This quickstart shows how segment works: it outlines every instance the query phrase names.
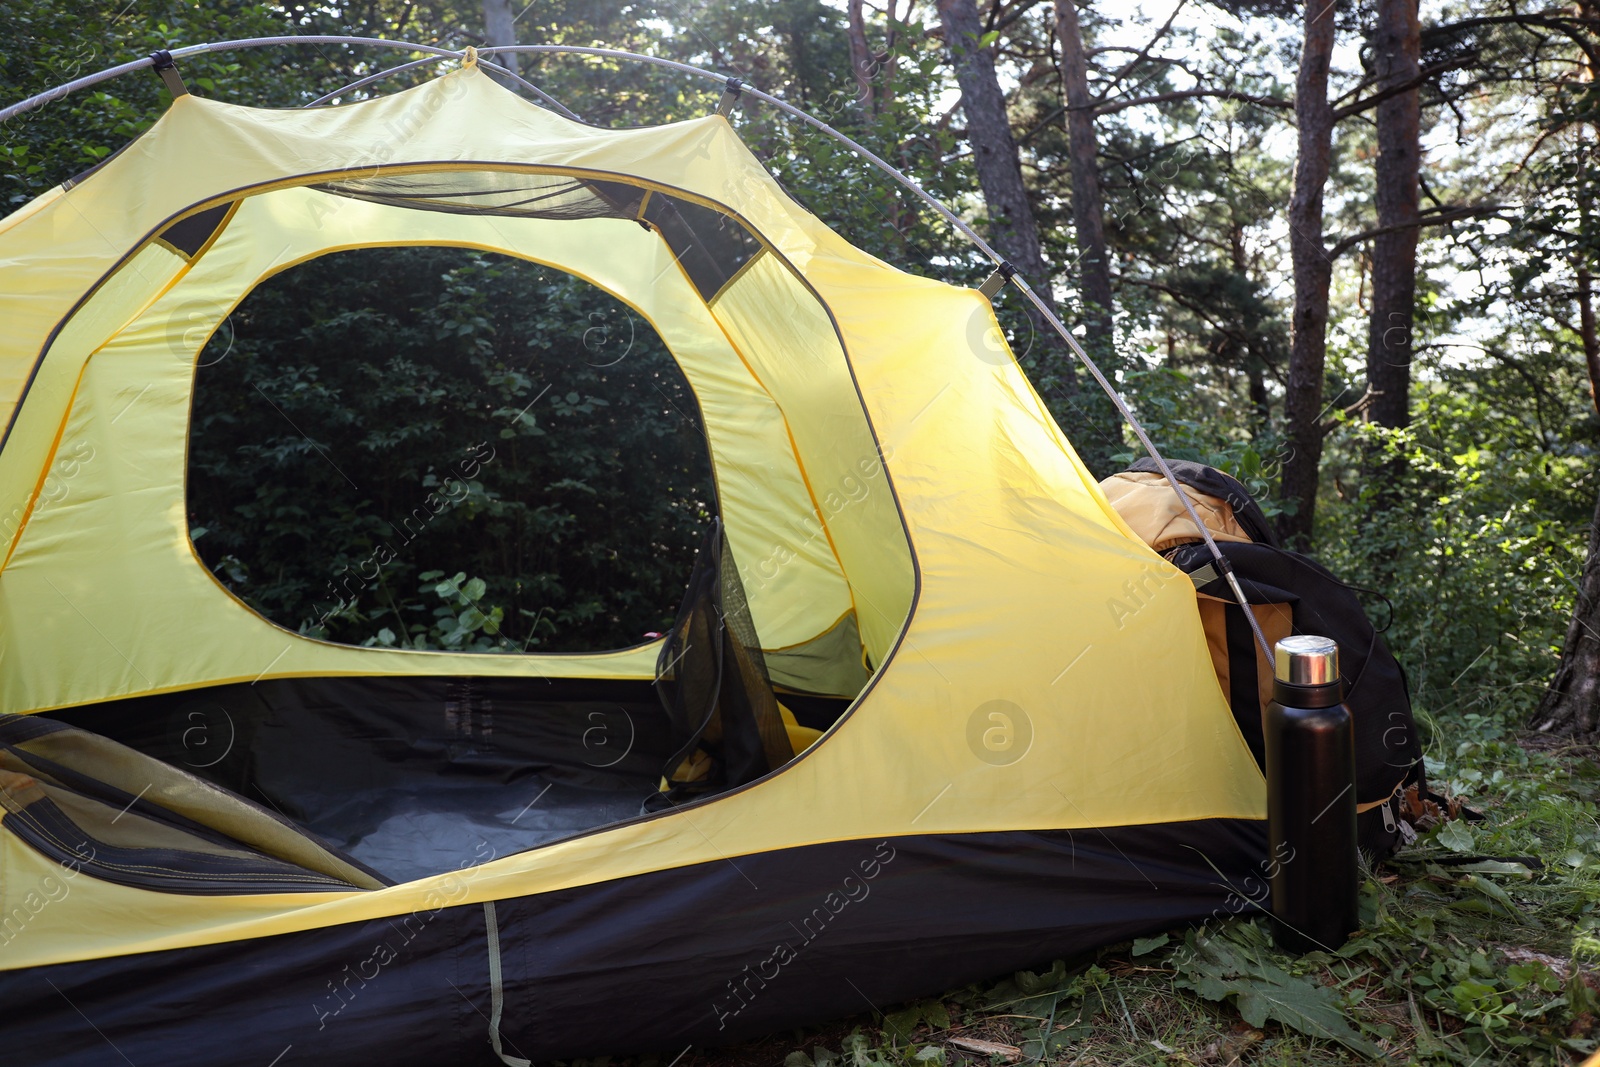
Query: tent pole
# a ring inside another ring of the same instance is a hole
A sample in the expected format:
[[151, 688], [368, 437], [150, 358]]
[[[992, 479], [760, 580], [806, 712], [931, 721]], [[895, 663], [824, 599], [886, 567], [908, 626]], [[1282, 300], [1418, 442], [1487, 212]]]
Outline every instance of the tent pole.
[[[1165, 460], [1125, 400], [1067, 328], [1020, 274], [967, 224], [905, 174], [852, 139], [804, 111], [742, 82], [739, 90], [780, 108], [841, 142], [924, 201], [1003, 270], [1009, 272], [1009, 278], [1048, 321], [1112, 401], [1160, 469], [1205, 542], [1218, 572], [1225, 578], [1269, 664], [1273, 662], [1273, 653], [1234, 571]], [[484, 50], [491, 52], [572, 53], [641, 60], [726, 83], [727, 77], [673, 61], [607, 49], [566, 46], [531, 45]]]
[[[170, 50], [169, 55], [174, 59], [244, 48], [323, 44], [371, 46], [426, 53], [440, 60], [464, 57], [464, 52], [430, 45], [376, 38], [335, 35], [282, 36], [242, 39], [188, 46]], [[0, 110], [0, 123], [51, 102], [79, 89], [90, 87], [131, 72], [153, 66], [154, 58], [146, 56], [68, 82]], [[485, 69], [513, 78], [553, 110], [575, 119], [574, 115], [553, 98], [529, 81], [495, 63], [480, 63]], [[398, 72], [404, 67], [383, 72], [379, 77]]]
[[14, 116], [44, 105], [82, 88], [86, 88], [131, 72], [153, 66], [155, 60], [148, 56], [140, 59], [108, 68], [100, 72], [75, 79], [0, 110], [0, 123]]
[[[1009, 278], [1057, 332], [1115, 405], [1163, 474], [1204, 540], [1219, 573], [1225, 577], [1270, 665], [1274, 655], [1233, 570], [1165, 460], [1123, 398], [1049, 306], [1037, 294], [976, 231], [904, 173], [856, 141], [798, 107], [742, 82], [739, 90], [800, 119], [849, 148], [923, 201], [1004, 271], [1010, 271]], [[172, 59], [239, 48], [313, 44], [365, 45], [428, 53], [429, 59], [409, 62], [363, 79], [312, 103], [317, 103], [430, 61], [461, 57], [465, 54], [436, 46], [374, 38], [328, 35], [308, 35], [243, 39], [190, 46], [170, 51]], [[517, 45], [478, 49], [479, 56], [507, 53], [588, 55], [647, 63], [729, 85], [728, 76], [672, 60], [607, 48], [551, 45]], [[147, 57], [69, 82], [0, 110], [0, 122], [81, 89], [154, 64], [153, 58]], [[534, 85], [501, 66], [480, 61], [485, 68], [511, 76], [554, 109], [571, 118], [578, 117]]]
[[[377, 38], [330, 35], [306, 35], [246, 39], [191, 46], [171, 52], [174, 58], [246, 47], [264, 47], [291, 44], [308, 44], [331, 43], [397, 48], [408, 51], [428, 53], [439, 60], [464, 58], [465, 52], [434, 46]], [[503, 66], [479, 60], [485, 69], [512, 79], [531, 92], [549, 108], [575, 120], [577, 116], [529, 80]], [[393, 68], [359, 84], [367, 84], [409, 67], [403, 64], [401, 68]], [[0, 113], [0, 122], [8, 116]], [[479, 49], [480, 57], [488, 50]]]
[[[460, 57], [461, 53], [450, 53], [443, 55], [432, 55], [374, 73], [318, 98], [302, 106], [306, 108], [314, 107], [353, 91], [360, 89], [384, 79], [425, 65]], [[483, 68], [513, 79], [538, 97], [549, 109], [575, 121], [583, 121], [580, 117], [536, 85], [502, 65], [480, 59], [479, 64]]]
[[448, 57], [438, 56], [427, 56], [374, 73], [319, 97], [301, 107], [308, 108], [319, 106], [348, 93], [365, 87], [390, 76], [406, 72], [427, 65], [444, 61]]
[[1034, 306], [1052, 325], [1110, 398], [1162, 472], [1201, 535], [1213, 558], [1215, 569], [1225, 577], [1252, 630], [1269, 666], [1274, 662], [1273, 650], [1266, 638], [1232, 567], [1220, 550], [1208, 528], [1200, 519], [1188, 495], [1184, 492], [1170, 467], [1120, 394], [1050, 308], [1019, 274], [1013, 274], [1011, 279]]

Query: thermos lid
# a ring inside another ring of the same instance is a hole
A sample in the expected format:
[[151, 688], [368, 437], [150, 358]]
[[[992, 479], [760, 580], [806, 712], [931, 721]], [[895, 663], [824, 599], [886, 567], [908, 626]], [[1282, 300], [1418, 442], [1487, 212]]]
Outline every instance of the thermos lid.
[[1295, 685], [1314, 686], [1330, 684], [1339, 680], [1337, 643], [1329, 638], [1311, 635], [1295, 635], [1279, 640], [1275, 648], [1275, 678], [1279, 681]]

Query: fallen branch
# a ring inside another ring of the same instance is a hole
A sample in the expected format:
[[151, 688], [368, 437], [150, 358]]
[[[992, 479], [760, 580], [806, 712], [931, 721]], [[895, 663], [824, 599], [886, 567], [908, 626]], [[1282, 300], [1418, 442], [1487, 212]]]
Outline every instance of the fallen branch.
[[980, 1039], [956, 1036], [948, 1038], [947, 1044], [957, 1049], [986, 1056], [1002, 1056], [1008, 1064], [1018, 1062], [1022, 1056], [1022, 1051], [1019, 1047]]

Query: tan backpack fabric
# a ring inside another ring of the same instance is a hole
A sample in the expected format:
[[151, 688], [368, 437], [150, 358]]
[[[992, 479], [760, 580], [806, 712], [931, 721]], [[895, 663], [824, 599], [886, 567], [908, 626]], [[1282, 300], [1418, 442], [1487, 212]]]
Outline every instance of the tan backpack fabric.
[[[1158, 554], [1179, 546], [1202, 541], [1202, 536], [1165, 477], [1156, 471], [1126, 470], [1106, 478], [1099, 484], [1112, 506], [1136, 534]], [[1197, 592], [1208, 648], [1222, 691], [1232, 697], [1233, 686], [1226, 607], [1232, 602]], [[1185, 485], [1181, 487], [1211, 535], [1219, 543], [1256, 543], [1235, 514], [1234, 506], [1226, 499]], [[1252, 604], [1252, 611], [1270, 645], [1292, 633], [1292, 612], [1289, 604]], [[1263, 710], [1271, 698], [1272, 669], [1263, 652], [1255, 646], [1257, 665], [1255, 683]]]
[[[1115, 510], [1142, 540], [1159, 554], [1176, 545], [1203, 540], [1201, 535], [1164, 476], [1158, 473], [1130, 470], [1112, 475], [1101, 482], [1100, 487]], [[1183, 486], [1184, 491], [1216, 541], [1250, 542], [1254, 540], [1237, 521], [1233, 508], [1226, 500]]]

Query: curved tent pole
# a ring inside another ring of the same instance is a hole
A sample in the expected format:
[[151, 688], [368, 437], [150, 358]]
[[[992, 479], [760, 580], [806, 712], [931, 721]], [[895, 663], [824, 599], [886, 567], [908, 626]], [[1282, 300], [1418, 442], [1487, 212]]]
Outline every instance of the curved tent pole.
[[[1052, 326], [1114, 404], [1169, 483], [1208, 548], [1218, 573], [1224, 576], [1269, 664], [1273, 662], [1273, 653], [1237, 577], [1168, 464], [1122, 396], [1055, 313], [1020, 275], [972, 228], [908, 176], [859, 143], [800, 108], [731, 77], [669, 59], [607, 48], [551, 45], [517, 45], [478, 49], [479, 56], [507, 53], [588, 55], [650, 64], [722, 83], [729, 92], [753, 96], [803, 121], [841, 143], [918, 197], [995, 263], [1005, 279], [1013, 283]], [[463, 57], [465, 53], [433, 46], [375, 38], [321, 35], [243, 39], [190, 46], [169, 51], [173, 59], [240, 48], [309, 44], [358, 44], [429, 53], [430, 59], [414, 61], [370, 76], [312, 103], [320, 102], [431, 61]], [[155, 64], [150, 56], [75, 80], [0, 110], [0, 122], [75, 91]], [[500, 65], [480, 62], [485, 68], [512, 77], [560, 113], [576, 120], [574, 113], [525, 80]]]
[[0, 123], [17, 115], [44, 105], [80, 89], [89, 87], [133, 71], [154, 66], [153, 57], [146, 57], [111, 67], [91, 75], [83, 76], [4, 108], [0, 110]]
[[[444, 51], [379, 71], [319, 97], [301, 107], [308, 108], [319, 106], [350, 92], [363, 88], [394, 75], [402, 73], [430, 64], [461, 57], [463, 53]], [[581, 117], [554, 98], [506, 67], [479, 59], [481, 66], [514, 79], [534, 93], [553, 110], [575, 121], [582, 121]], [[486, 51], [503, 51], [507, 49], [477, 49], [480, 58]]]
[[479, 54], [510, 52], [562, 54], [582, 54], [641, 61], [721, 82], [732, 92], [754, 96], [807, 123], [840, 142], [920, 198], [992, 260], [1008, 280], [1014, 283], [1066, 342], [1073, 353], [1100, 385], [1160, 469], [1206, 544], [1218, 573], [1224, 576], [1270, 666], [1274, 653], [1227, 558], [1223, 555], [1168, 464], [1121, 395], [1052, 310], [1014, 269], [973, 229], [908, 176], [859, 143], [796, 106], [729, 77], [671, 60], [602, 48], [567, 46], [532, 45], [485, 48]]
[[[214, 42], [169, 50], [170, 57], [176, 60], [198, 55], [244, 48], [322, 44], [361, 45], [427, 53], [439, 59], [461, 59], [465, 53], [436, 46], [376, 38], [333, 35], [291, 35]], [[130, 72], [154, 66], [154, 57], [146, 56], [63, 84], [0, 110], [0, 123], [37, 108], [79, 89], [91, 87]], [[573, 119], [577, 117], [547, 93], [509, 69], [491, 62], [483, 62], [484, 69], [513, 79], [536, 96], [551, 109]], [[380, 73], [381, 78], [419, 64], [408, 64]], [[339, 92], [378, 80], [372, 77]]]
[[350, 92], [364, 88], [380, 80], [424, 66], [444, 61], [448, 57], [435, 55], [431, 55], [374, 73], [319, 97], [302, 106], [302, 109], [314, 107], [325, 104]]
[[1182, 489], [1172, 470], [1121, 396], [1052, 310], [1020, 275], [1012, 274], [1011, 279], [1034, 306], [1067, 342], [1075, 354], [1111, 399], [1162, 472], [1199, 531], [1213, 558], [1213, 566], [1226, 580], [1245, 616], [1270, 669], [1274, 661], [1274, 653], [1227, 558], [1222, 554], [1209, 530], [1200, 519], [1189, 497]]

